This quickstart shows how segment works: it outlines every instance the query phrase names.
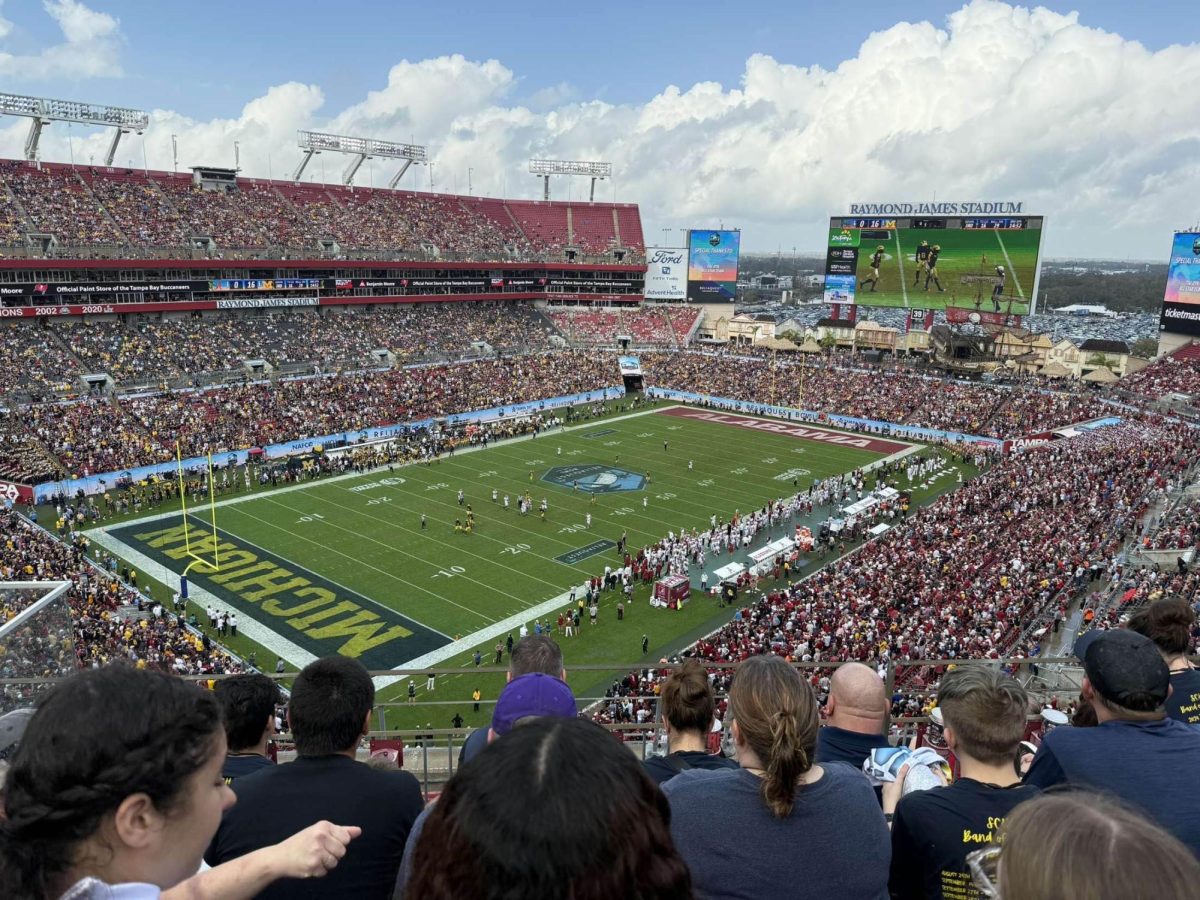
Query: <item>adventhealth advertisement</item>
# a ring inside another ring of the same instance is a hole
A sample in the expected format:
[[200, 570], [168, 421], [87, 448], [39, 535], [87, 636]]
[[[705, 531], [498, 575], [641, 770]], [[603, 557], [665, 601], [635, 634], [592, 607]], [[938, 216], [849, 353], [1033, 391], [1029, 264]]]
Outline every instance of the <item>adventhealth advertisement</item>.
[[740, 246], [740, 232], [721, 230], [694, 230], [689, 232], [689, 255], [687, 285], [687, 297], [690, 302], [708, 303], [735, 302]]
[[1179, 232], [1174, 234], [1160, 323], [1161, 330], [1200, 336], [1200, 232]]
[[685, 259], [687, 252], [686, 248], [647, 247], [647, 268], [644, 286], [644, 298], [652, 300], [684, 300], [687, 296], [687, 285], [688, 267]]

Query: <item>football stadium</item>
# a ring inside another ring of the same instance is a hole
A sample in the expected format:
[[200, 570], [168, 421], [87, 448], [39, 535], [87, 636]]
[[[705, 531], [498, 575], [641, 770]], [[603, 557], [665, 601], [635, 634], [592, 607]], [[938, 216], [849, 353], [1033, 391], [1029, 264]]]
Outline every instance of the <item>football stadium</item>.
[[[861, 203], [843, 193], [771, 186], [797, 208], [756, 218], [736, 192], [693, 189], [715, 174], [686, 152], [671, 160], [688, 200], [634, 178], [646, 161], [614, 144], [571, 143], [522, 106], [529, 159], [518, 174], [500, 153], [436, 184], [434, 171], [500, 116], [448, 119], [420, 145], [395, 118], [357, 134], [305, 117], [285, 160], [256, 151], [247, 131], [232, 132], [233, 164], [179, 165], [177, 137], [193, 124], [161, 107], [187, 93], [138, 108], [107, 84], [115, 105], [0, 92], [0, 229], [0, 897], [77, 900], [108, 897], [682, 900], [689, 898], [1189, 898], [1200, 877], [1200, 677], [1195, 644], [1200, 635], [1200, 231], [1157, 216], [1158, 242], [1171, 247], [1156, 342], [1136, 350], [1114, 311], [1062, 334], [1042, 309], [1046, 221], [1082, 224], [1072, 198], [1034, 184], [1038, 207], [1016, 201]], [[789, 215], [816, 262], [766, 306], [742, 265]], [[68, 2], [45, 5], [77, 53], [109, 53], [116, 18]], [[971, 15], [1031, 28], [1027, 11], [979, 0], [949, 18], [956, 36]], [[901, 128], [885, 144], [902, 159], [929, 147]], [[26, 26], [0, 19], [0, 52]], [[980, 174], [979, 196], [1011, 182]]]

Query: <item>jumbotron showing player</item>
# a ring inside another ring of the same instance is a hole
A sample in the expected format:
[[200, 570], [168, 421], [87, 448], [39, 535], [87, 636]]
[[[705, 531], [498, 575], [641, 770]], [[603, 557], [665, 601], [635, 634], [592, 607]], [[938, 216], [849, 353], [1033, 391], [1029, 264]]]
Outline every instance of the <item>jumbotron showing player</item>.
[[996, 277], [996, 281], [993, 287], [991, 298], [993, 306], [993, 311], [1000, 312], [1000, 299], [1004, 291], [1006, 280], [1006, 274], [1003, 265], [998, 265], [995, 267]]
[[921, 278], [922, 272], [927, 270], [930, 253], [930, 248], [927, 240], [922, 240], [914, 254], [915, 274], [913, 285], [914, 288], [918, 286]]
[[939, 292], [945, 292], [945, 288], [942, 286], [938, 277], [937, 266], [938, 260], [941, 250], [940, 245], [934, 244], [930, 250], [926, 265], [927, 269], [924, 288], [928, 292], [930, 280], [934, 282]]
[[871, 292], [875, 292], [880, 278], [880, 268], [884, 255], [885, 249], [883, 245], [879, 245], [872, 256], [870, 264], [871, 272], [871, 276], [860, 283], [860, 288], [864, 288], [867, 283], [871, 284]]

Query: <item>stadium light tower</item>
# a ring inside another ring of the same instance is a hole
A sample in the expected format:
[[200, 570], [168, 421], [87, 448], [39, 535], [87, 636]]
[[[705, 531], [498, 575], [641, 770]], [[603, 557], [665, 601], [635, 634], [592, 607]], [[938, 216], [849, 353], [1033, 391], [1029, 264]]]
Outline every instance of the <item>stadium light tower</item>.
[[109, 106], [73, 101], [51, 99], [6, 93], [0, 93], [0, 114], [29, 117], [32, 121], [30, 130], [25, 143], [25, 158], [31, 161], [36, 160], [41, 132], [44, 126], [56, 121], [115, 128], [105, 158], [105, 165], [111, 166], [122, 134], [134, 132], [140, 135], [148, 128], [149, 116], [145, 112], [130, 108]]
[[361, 164], [372, 157], [384, 157], [404, 160], [403, 165], [388, 185], [393, 190], [412, 163], [427, 163], [427, 151], [424, 146], [365, 138], [328, 134], [302, 130], [298, 132], [298, 146], [306, 153], [292, 179], [298, 183], [306, 166], [313, 156], [325, 150], [349, 154], [355, 156], [343, 174], [342, 184], [350, 185]]
[[548, 201], [550, 197], [549, 181], [551, 175], [580, 175], [591, 178], [590, 202], [594, 202], [595, 182], [612, 176], [612, 163], [595, 161], [566, 161], [533, 159], [529, 164], [529, 172], [544, 179], [544, 199]]

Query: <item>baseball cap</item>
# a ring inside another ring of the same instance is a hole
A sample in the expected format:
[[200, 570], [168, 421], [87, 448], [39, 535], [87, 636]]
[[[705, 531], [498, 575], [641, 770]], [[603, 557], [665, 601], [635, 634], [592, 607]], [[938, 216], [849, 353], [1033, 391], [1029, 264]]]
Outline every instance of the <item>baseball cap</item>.
[[34, 708], [22, 708], [10, 712], [0, 717], [0, 756], [7, 755], [7, 752], [15, 748], [22, 736], [28, 723], [34, 714]]
[[492, 723], [492, 730], [498, 735], [508, 734], [519, 720], [528, 717], [554, 716], [571, 718], [577, 716], [578, 712], [575, 699], [569, 687], [561, 679], [542, 673], [529, 673], [515, 678], [505, 686], [496, 703]]
[[1094, 689], [1107, 700], [1132, 710], [1149, 712], [1163, 705], [1168, 697], [1170, 686], [1169, 668], [1152, 640], [1128, 629], [1099, 630], [1091, 629], [1078, 638], [1074, 648], [1075, 655], [1083, 662], [1086, 674]]

